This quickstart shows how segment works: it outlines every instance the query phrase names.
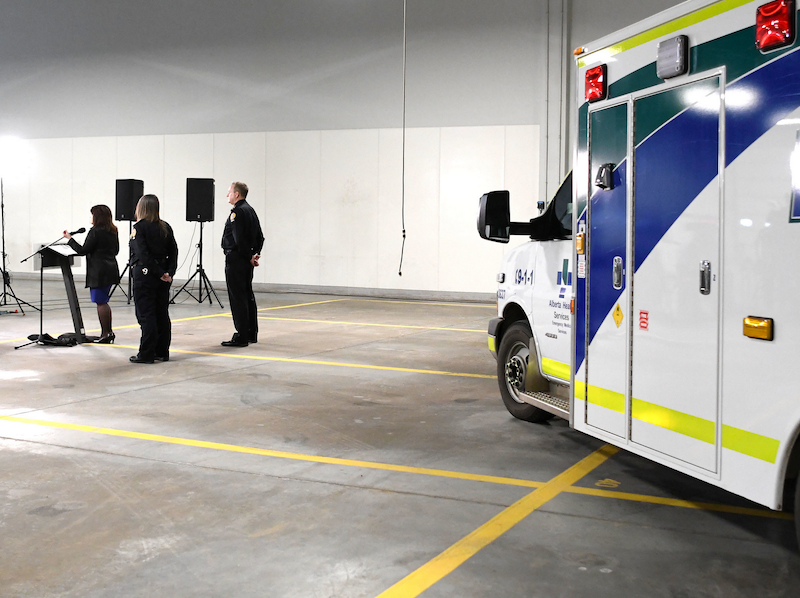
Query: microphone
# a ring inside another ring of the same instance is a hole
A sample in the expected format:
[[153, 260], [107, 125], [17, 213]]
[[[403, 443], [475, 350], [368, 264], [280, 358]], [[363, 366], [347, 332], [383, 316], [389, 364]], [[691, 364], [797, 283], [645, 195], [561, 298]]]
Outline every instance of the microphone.
[[86, 231], [85, 227], [82, 227], [75, 231], [69, 232], [70, 235], [74, 235], [83, 233]]

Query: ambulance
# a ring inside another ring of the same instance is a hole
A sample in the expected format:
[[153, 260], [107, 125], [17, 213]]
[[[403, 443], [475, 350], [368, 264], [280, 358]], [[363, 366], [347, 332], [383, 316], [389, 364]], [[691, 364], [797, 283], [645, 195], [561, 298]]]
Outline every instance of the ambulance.
[[800, 267], [796, 259], [800, 254], [800, 49], [796, 0], [691, 0], [576, 50], [579, 98], [573, 137], [573, 170], [542, 215], [528, 222], [510, 222], [508, 192], [489, 192], [480, 199], [478, 230], [484, 239], [508, 243], [510, 235], [526, 235], [532, 239], [506, 254], [498, 278], [498, 317], [489, 323], [489, 348], [496, 357], [499, 387], [505, 405], [514, 416], [533, 422], [560, 415], [578, 430], [776, 510], [800, 511], [800, 440]]

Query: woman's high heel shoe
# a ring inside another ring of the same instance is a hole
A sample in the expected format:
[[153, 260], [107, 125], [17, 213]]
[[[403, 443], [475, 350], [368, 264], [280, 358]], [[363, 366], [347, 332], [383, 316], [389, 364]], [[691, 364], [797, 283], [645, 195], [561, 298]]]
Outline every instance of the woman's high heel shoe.
[[96, 342], [102, 344], [113, 344], [115, 339], [116, 338], [114, 333], [113, 332], [111, 333], [100, 337]]

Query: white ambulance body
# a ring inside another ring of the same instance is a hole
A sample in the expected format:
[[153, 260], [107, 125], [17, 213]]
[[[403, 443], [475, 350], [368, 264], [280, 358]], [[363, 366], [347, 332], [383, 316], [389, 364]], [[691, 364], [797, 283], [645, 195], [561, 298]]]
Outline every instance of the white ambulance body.
[[[497, 356], [500, 387], [510, 411], [523, 419], [541, 419], [548, 412], [567, 417], [576, 429], [777, 510], [791, 507], [785, 500], [795, 491], [800, 463], [800, 371], [793, 369], [800, 359], [800, 316], [793, 305], [800, 297], [800, 273], [794, 259], [800, 252], [800, 51], [795, 0], [754, 1], [730, 0], [691, 0], [580, 49], [578, 59], [579, 102], [574, 145], [572, 240], [535, 240], [512, 251], [505, 260], [498, 296], [499, 318], [491, 322], [489, 344]], [[573, 299], [573, 313], [565, 326], [556, 326], [569, 303]], [[489, 206], [480, 216], [492, 224], [494, 198], [486, 196]], [[525, 226], [509, 222], [508, 234], [526, 234]], [[502, 241], [496, 227], [482, 231], [482, 236]], [[570, 272], [557, 274], [568, 259]]]

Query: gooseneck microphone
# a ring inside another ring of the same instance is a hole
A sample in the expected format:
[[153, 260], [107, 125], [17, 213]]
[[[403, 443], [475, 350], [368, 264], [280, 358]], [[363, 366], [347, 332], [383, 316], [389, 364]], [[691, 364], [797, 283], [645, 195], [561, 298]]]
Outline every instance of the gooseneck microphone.
[[85, 227], [82, 227], [75, 231], [69, 232], [70, 235], [74, 235], [83, 233], [86, 231]]

